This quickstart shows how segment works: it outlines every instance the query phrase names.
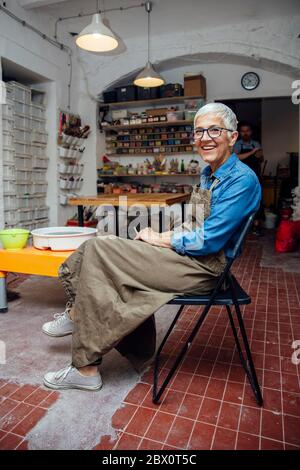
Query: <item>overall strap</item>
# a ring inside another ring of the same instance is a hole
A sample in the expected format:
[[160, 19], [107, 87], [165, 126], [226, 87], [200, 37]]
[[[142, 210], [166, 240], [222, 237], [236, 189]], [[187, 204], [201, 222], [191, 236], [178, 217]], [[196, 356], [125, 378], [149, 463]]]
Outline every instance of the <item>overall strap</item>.
[[215, 178], [210, 188], [209, 187], [209, 191], [213, 192], [211, 191], [216, 187], [219, 182], [220, 181], [216, 178]]

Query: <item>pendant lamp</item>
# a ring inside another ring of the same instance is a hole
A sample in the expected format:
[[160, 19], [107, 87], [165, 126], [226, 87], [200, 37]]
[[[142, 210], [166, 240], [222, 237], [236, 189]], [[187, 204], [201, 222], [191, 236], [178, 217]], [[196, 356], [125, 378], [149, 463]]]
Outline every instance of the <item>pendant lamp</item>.
[[113, 32], [103, 23], [100, 13], [93, 14], [92, 22], [86, 27], [81, 31], [76, 40], [77, 46], [82, 49], [91, 52], [107, 52], [113, 50], [118, 47], [118, 41], [115, 36]]
[[164, 79], [155, 71], [153, 66], [150, 61], [150, 49], [149, 45], [150, 41], [150, 13], [152, 9], [152, 4], [150, 1], [146, 1], [145, 7], [148, 17], [148, 34], [147, 38], [148, 42], [147, 47], [148, 55], [148, 59], [145, 67], [137, 76], [134, 80], [134, 85], [141, 87], [148, 88], [161, 86], [165, 83]]

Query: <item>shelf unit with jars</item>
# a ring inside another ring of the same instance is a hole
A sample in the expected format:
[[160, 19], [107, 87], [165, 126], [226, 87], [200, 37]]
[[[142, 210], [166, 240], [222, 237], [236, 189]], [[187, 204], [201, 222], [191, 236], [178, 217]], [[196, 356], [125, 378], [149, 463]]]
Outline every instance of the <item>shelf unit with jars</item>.
[[[193, 120], [195, 113], [191, 104], [197, 103], [197, 109], [204, 103], [203, 96], [176, 96], [164, 98], [145, 100], [127, 101], [107, 104], [109, 111], [108, 122], [102, 122], [100, 128], [105, 133], [106, 156], [111, 162], [111, 167], [106, 170], [98, 169], [98, 179], [104, 182], [136, 180], [141, 179], [141, 183], [147, 177], [148, 182], [157, 182], [170, 177], [175, 183], [178, 176], [181, 181], [184, 176], [192, 185], [199, 176], [198, 172], [191, 172], [189, 166], [190, 162], [196, 154], [193, 142]], [[151, 165], [158, 157], [165, 160], [163, 171], [140, 171], [140, 165], [147, 162]], [[165, 108], [164, 105], [179, 106], [171, 109]], [[175, 160], [175, 168], [171, 168]], [[177, 159], [178, 167], [176, 172]]]
[[106, 134], [106, 152], [108, 156], [140, 155], [171, 154], [183, 154], [188, 153], [190, 154], [194, 152], [193, 143], [193, 128], [191, 122], [175, 122], [149, 126], [140, 126], [136, 127], [135, 125], [110, 127]]

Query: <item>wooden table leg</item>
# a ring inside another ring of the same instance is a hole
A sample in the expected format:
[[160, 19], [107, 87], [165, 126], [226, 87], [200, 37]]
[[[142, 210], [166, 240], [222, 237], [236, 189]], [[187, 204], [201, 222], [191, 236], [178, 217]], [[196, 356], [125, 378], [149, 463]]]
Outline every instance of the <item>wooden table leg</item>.
[[7, 302], [6, 283], [6, 273], [2, 272], [0, 272], [0, 314], [2, 313], [6, 313], [8, 309], [7, 306]]
[[163, 231], [163, 214], [164, 216], [163, 208], [161, 207], [159, 207], [159, 233], [162, 233]]
[[185, 202], [183, 202], [181, 203], [182, 215], [182, 225], [185, 221]]
[[78, 226], [83, 227], [84, 225], [84, 209], [82, 205], [78, 205]]
[[116, 236], [119, 236], [119, 207], [117, 206], [115, 206], [115, 228]]

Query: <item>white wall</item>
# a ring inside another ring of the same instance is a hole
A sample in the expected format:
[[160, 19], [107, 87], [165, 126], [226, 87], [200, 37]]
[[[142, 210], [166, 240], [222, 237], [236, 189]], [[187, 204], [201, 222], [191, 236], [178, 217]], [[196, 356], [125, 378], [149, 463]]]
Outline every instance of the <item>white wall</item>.
[[[279, 2], [252, 0], [241, 2], [237, 0], [228, 0], [225, 8], [216, 0], [205, 1], [191, 0], [154, 0], [151, 33], [151, 58], [168, 81], [182, 80], [184, 71], [202, 71], [207, 79], [208, 99], [232, 99], [256, 97], [289, 96], [291, 92], [291, 81], [300, 76], [299, 24], [300, 20], [299, 3], [295, 0], [286, 0], [283, 5]], [[88, 139], [84, 160], [86, 164], [84, 185], [81, 194], [96, 194], [96, 172], [97, 160], [104, 150], [103, 136], [96, 129], [96, 96], [109, 86], [126, 77], [132, 77], [146, 62], [146, 15], [143, 8], [128, 11], [107, 13], [106, 18], [123, 39], [123, 48], [116, 52], [100, 55], [75, 50], [74, 43], [68, 32], [79, 31], [89, 22], [89, 18], [80, 18], [59, 24], [59, 40], [72, 45], [74, 49], [72, 110], [80, 113], [84, 122], [92, 126], [92, 136]], [[0, 12], [0, 55], [47, 78], [55, 85], [48, 85], [51, 98], [49, 109], [49, 123], [52, 135], [49, 145], [50, 167], [48, 172], [51, 189], [48, 195], [51, 208], [51, 222], [56, 223], [56, 216], [61, 224], [66, 218], [74, 209], [65, 210], [57, 206], [55, 180], [57, 158], [55, 132], [58, 107], [66, 108], [68, 71], [66, 55]], [[11, 0], [7, 4], [12, 11], [53, 37], [55, 18], [90, 11], [95, 8], [95, 0], [73, 0], [28, 12], [21, 8], [16, 0]], [[241, 73], [255, 69], [261, 77], [261, 85], [255, 92], [247, 93], [240, 86]], [[106, 8], [131, 5], [130, 1], [111, 0], [105, 4]]]
[[[201, 7], [202, 2], [181, 2], [182, 7], [179, 19], [186, 25], [190, 19], [190, 28], [175, 27], [172, 20], [173, 10], [170, 1], [163, 1], [161, 5], [169, 4], [170, 9], [168, 13], [164, 9], [164, 16], [160, 11], [161, 4], [156, 1], [156, 6], [153, 10], [153, 27], [154, 31], [151, 36], [151, 56], [153, 63], [158, 64], [160, 71], [168, 70], [187, 65], [186, 58], [196, 61], [198, 65], [205, 64], [218, 65], [222, 63], [226, 63], [249, 66], [286, 76], [291, 78], [299, 76], [300, 62], [298, 32], [299, 16], [272, 18], [270, 13], [270, 19], [259, 20], [245, 17], [228, 25], [228, 21], [222, 25], [209, 24], [197, 26], [197, 18], [203, 22]], [[144, 22], [144, 12], [133, 10], [131, 14], [127, 12], [111, 15], [111, 25], [121, 35], [126, 47], [125, 51], [118, 55], [114, 54], [98, 55], [80, 52], [80, 57], [90, 92], [95, 95], [122, 77], [126, 77], [145, 65], [146, 55], [146, 31], [141, 26]], [[288, 15], [287, 9], [284, 15]], [[139, 35], [132, 37], [134, 33]]]
[[[7, 59], [28, 70], [43, 77], [41, 88], [45, 89], [48, 95], [47, 108], [47, 130], [49, 134], [47, 153], [49, 157], [48, 182], [48, 188], [47, 201], [50, 208], [50, 224], [64, 223], [67, 217], [75, 211], [69, 207], [66, 209], [58, 204], [57, 193], [57, 154], [56, 143], [58, 124], [58, 108], [67, 109], [68, 86], [69, 76], [68, 55], [44, 40], [0, 11], [0, 58]], [[54, 19], [48, 15], [35, 12], [28, 12], [21, 8], [16, 1], [11, 1], [6, 5], [11, 11], [46, 34], [53, 36], [54, 28]], [[78, 112], [78, 102], [76, 98], [78, 90], [78, 74], [75, 59], [73, 65], [73, 82], [71, 92], [71, 111]], [[71, 39], [67, 45], [74, 45]]]
[[[187, 59], [185, 65], [172, 70], [163, 71], [163, 76], [167, 82], [179, 83], [183, 84], [184, 73], [189, 72], [196, 74], [200, 72], [206, 77], [207, 91], [207, 102], [229, 99], [241, 99], [258, 98], [278, 96], [286, 96], [291, 94], [291, 77], [268, 71], [258, 67], [251, 67], [244, 65], [222, 63], [203, 63], [193, 64]], [[250, 91], [244, 90], [241, 85], [241, 76], [250, 70], [256, 72], [260, 78], [260, 84], [256, 90]]]
[[[291, 78], [283, 75], [257, 68], [250, 68], [260, 76], [260, 84], [256, 90], [250, 92], [243, 89], [241, 85], [241, 78], [244, 73], [249, 71], [249, 67], [244, 65], [228, 64], [203, 64], [205, 63], [193, 64], [187, 59], [186, 65], [170, 70], [164, 70], [162, 73], [167, 83], [179, 83], [183, 84], [184, 73], [188, 72], [195, 73], [201, 73], [206, 77], [207, 85], [207, 102], [222, 100], [277, 97], [277, 100], [265, 100], [263, 108], [263, 119], [262, 134], [264, 150], [269, 163], [268, 162], [267, 172], [271, 171], [274, 173], [277, 164], [282, 155], [289, 151], [298, 151], [299, 146], [298, 115], [298, 107], [292, 104], [289, 98], [283, 99], [279, 99], [279, 97], [286, 96], [291, 95]], [[273, 122], [273, 115], [280, 116], [289, 134], [289, 140], [281, 141], [281, 138], [277, 131], [277, 127]], [[98, 154], [98, 166], [101, 166], [101, 156], [105, 151], [103, 134], [98, 138], [97, 156]], [[130, 157], [113, 157], [114, 161], [118, 161], [123, 164], [130, 161]], [[134, 162], [144, 161], [144, 157], [135, 157]], [[184, 159], [187, 163], [191, 158], [190, 154], [189, 156], [184, 156]]]
[[[167, 82], [183, 82], [184, 72], [201, 72], [207, 79], [207, 100], [237, 99], [291, 96], [291, 82], [300, 75], [300, 61], [298, 31], [299, 16], [289, 16], [288, 5], [279, 18], [272, 15], [272, 7], [262, 20], [254, 16], [234, 17], [232, 25], [227, 17], [224, 23], [205, 24], [200, 2], [181, 2], [182, 28], [176, 26], [177, 17], [172, 23], [172, 16], [179, 7], [180, 2], [176, 1], [174, 9], [166, 13], [166, 0], [163, 7], [164, 14], [159, 14], [160, 4], [156, 3], [153, 13], [153, 25], [154, 32], [151, 38], [151, 55], [159, 70]], [[130, 83], [140, 67], [144, 66], [146, 51], [145, 33], [141, 36], [142, 11], [133, 11], [131, 15], [136, 26], [133, 31], [125, 20], [128, 14], [108, 14], [112, 26], [122, 37], [127, 49], [118, 56], [113, 54], [97, 56], [80, 51], [78, 54], [84, 79], [81, 83], [80, 106], [90, 101], [90, 95], [96, 96], [108, 87], [120, 83]], [[241, 75], [250, 70], [256, 71], [261, 79], [260, 87], [251, 92], [246, 91], [240, 86]], [[103, 134], [98, 134], [95, 151], [99, 166], [101, 157], [105, 149]], [[187, 27], [187, 18], [190, 18], [190, 28]], [[196, 18], [199, 18], [200, 24], [198, 30]], [[221, 18], [224, 12], [220, 12]]]

